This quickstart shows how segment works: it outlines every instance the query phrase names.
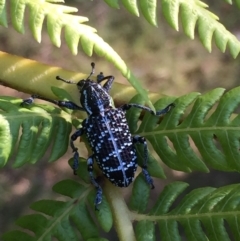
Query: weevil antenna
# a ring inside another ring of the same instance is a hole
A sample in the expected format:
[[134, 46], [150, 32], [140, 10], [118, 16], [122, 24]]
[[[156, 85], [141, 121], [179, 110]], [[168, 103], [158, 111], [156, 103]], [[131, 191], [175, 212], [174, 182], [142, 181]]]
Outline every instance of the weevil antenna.
[[[79, 84], [73, 81], [64, 79], [59, 76], [56, 76], [56, 79], [59, 80], [60, 80], [66, 83], [71, 84]], [[87, 78], [86, 80], [87, 80], [94, 74], [95, 70], [95, 64], [93, 61], [91, 64], [92, 69], [90, 74]]]
[[64, 82], [70, 84], [78, 84], [76, 82], [69, 80], [64, 79], [59, 76], [56, 76], [56, 79], [59, 80], [63, 81]]

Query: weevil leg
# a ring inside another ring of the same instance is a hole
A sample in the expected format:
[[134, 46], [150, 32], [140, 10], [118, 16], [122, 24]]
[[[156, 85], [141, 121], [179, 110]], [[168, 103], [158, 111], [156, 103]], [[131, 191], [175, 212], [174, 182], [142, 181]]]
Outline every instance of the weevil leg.
[[133, 137], [133, 143], [136, 144], [136, 143], [143, 144], [144, 150], [144, 158], [142, 168], [142, 172], [146, 181], [151, 187], [153, 190], [154, 186], [153, 181], [147, 169], [148, 156], [148, 152], [147, 143], [145, 138], [138, 135], [134, 136]]
[[23, 101], [20, 105], [23, 106], [26, 104], [29, 105], [33, 103], [34, 101], [34, 99], [40, 99], [54, 104], [60, 106], [58, 107], [63, 107], [73, 110], [77, 110], [86, 111], [83, 108], [77, 105], [71, 101], [64, 101], [52, 100], [48, 98], [43, 97], [38, 95], [30, 95], [32, 96], [24, 100]]
[[114, 77], [112, 76], [108, 76], [104, 77], [103, 72], [100, 72], [99, 76], [98, 74], [97, 77], [97, 82], [100, 83], [105, 80], [107, 80], [105, 84], [104, 83], [103, 87], [109, 94], [109, 92], [112, 86], [113, 80], [114, 82]]
[[88, 169], [88, 170], [90, 177], [91, 182], [95, 187], [97, 191], [97, 193], [95, 199], [94, 206], [95, 204], [95, 210], [99, 210], [98, 207], [98, 206], [102, 201], [102, 196], [103, 194], [101, 186], [98, 184], [93, 175], [93, 164], [94, 162], [93, 155], [89, 157], [87, 161]]
[[170, 104], [163, 109], [161, 110], [157, 110], [155, 115], [158, 116], [163, 115], [167, 113], [173, 108], [176, 106], [174, 105], [176, 104], [172, 103]]
[[137, 104], [133, 103], [127, 103], [129, 104], [125, 104], [122, 106], [120, 107], [124, 110], [127, 110], [131, 108], [132, 107], [140, 108], [141, 109], [149, 112], [154, 115], [158, 116], [163, 115], [167, 113], [174, 107], [175, 107], [175, 104], [173, 103], [170, 104], [163, 109], [161, 110], [156, 111], [156, 113], [154, 113], [154, 112], [151, 108]]
[[73, 157], [73, 163], [72, 167], [74, 175], [77, 175], [77, 171], [79, 164], [79, 157], [78, 148], [75, 147], [74, 142], [78, 137], [82, 136], [84, 132], [83, 129], [84, 128], [82, 128], [78, 129], [75, 133], [73, 133], [70, 139], [70, 145], [74, 154]]
[[97, 83], [101, 83], [101, 80], [102, 82], [105, 78], [105, 75], [104, 77], [103, 72], [100, 72], [97, 76]]

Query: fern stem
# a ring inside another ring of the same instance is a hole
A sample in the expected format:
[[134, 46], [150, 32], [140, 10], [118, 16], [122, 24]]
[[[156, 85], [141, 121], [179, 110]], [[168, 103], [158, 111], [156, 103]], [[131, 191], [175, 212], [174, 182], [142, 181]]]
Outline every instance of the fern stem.
[[114, 186], [109, 182], [107, 181], [104, 189], [108, 191], [105, 194], [108, 200], [111, 205], [112, 211], [113, 213], [114, 225], [120, 241], [127, 241], [125, 240], [132, 241], [136, 241], [136, 240], [128, 208], [123, 197], [119, 191], [119, 188]]

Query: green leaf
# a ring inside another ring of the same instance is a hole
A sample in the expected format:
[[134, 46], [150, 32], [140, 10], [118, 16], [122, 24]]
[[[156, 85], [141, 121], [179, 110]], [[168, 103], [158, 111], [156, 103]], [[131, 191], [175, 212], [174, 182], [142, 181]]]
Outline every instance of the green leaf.
[[155, 0], [140, 0], [139, 3], [140, 8], [144, 16], [148, 22], [154, 26], [157, 26], [157, 1]]
[[36, 202], [31, 205], [31, 208], [36, 211], [41, 212], [47, 215], [52, 217], [60, 215], [65, 210], [69, 208], [70, 203], [62, 202], [64, 201], [46, 200], [41, 200]]
[[23, 228], [25, 228], [35, 233], [37, 233], [40, 228], [46, 228], [50, 225], [50, 221], [44, 216], [40, 214], [30, 214], [32, 215], [27, 215], [19, 218], [16, 222], [16, 224]]
[[[153, 215], [162, 215], [168, 212], [171, 206], [179, 194], [183, 192], [188, 186], [189, 185], [183, 182], [174, 182], [174, 183], [167, 185], [161, 193], [158, 198], [153, 208], [151, 209], [150, 214]], [[168, 201], [165, 201], [166, 200]]]
[[[0, 97], [0, 108], [2, 111], [0, 116], [1, 120], [1, 141], [0, 148], [1, 152], [0, 159], [0, 166], [4, 166], [14, 151], [16, 156], [13, 166], [18, 167], [28, 162], [34, 163], [40, 159], [46, 152], [51, 142], [53, 143], [52, 152], [51, 151], [50, 161], [54, 161], [64, 154], [67, 149], [68, 138], [71, 130], [71, 124], [68, 116], [59, 109], [51, 106], [42, 105], [38, 107], [34, 105], [29, 109], [19, 106], [22, 100], [11, 97]], [[20, 134], [20, 128], [22, 128], [22, 132]]]
[[240, 7], [240, 0], [235, 0], [235, 1], [237, 5], [239, 9]]
[[162, 2], [162, 11], [164, 16], [170, 25], [172, 27], [176, 30], [178, 31], [179, 27], [178, 26], [178, 16], [180, 4], [180, 2], [176, 0], [171, 1], [165, 0], [164, 0], [160, 2]]
[[[100, 210], [95, 211], [95, 214], [98, 221], [101, 227], [105, 232], [109, 232], [112, 227], [113, 223], [113, 219], [112, 214], [109, 203], [107, 201], [104, 195], [103, 196], [102, 202], [99, 209]], [[88, 200], [93, 210], [95, 210], [95, 205], [94, 205], [96, 194], [96, 190], [92, 191], [88, 197]]]
[[232, 4], [232, 0], [226, 0], [224, 1], [230, 4]]
[[[15, 231], [7, 233], [3, 236], [5, 240], [15, 240], [13, 236], [18, 234], [19, 240], [41, 240], [50, 240], [54, 237], [59, 240], [71, 240], [76, 241], [80, 239], [77, 233], [80, 233], [84, 240], [101, 240], [98, 232], [98, 228], [93, 218], [91, 213], [88, 209], [85, 201], [89, 193], [89, 187], [84, 189], [82, 185], [72, 180], [65, 180], [58, 183], [52, 188], [58, 192], [73, 198], [68, 201], [44, 200], [37, 201], [31, 205], [32, 209], [39, 212], [38, 214], [33, 214], [24, 216], [17, 220], [17, 225], [25, 229], [25, 232]], [[108, 216], [105, 208], [100, 215], [98, 213], [97, 220], [103, 222], [103, 215], [106, 214], [105, 224], [101, 224], [105, 231], [109, 231], [111, 227], [111, 211]], [[35, 233], [32, 237], [25, 233], [27, 230]]]
[[[149, 197], [150, 193], [150, 187], [147, 183], [143, 176], [144, 175], [139, 175], [134, 182], [133, 187], [132, 193], [130, 201], [130, 208], [135, 211], [142, 213], [146, 210]], [[144, 195], [141, 194], [145, 193], [144, 194]]]
[[136, 230], [137, 238], [138, 241], [154, 241], [156, 240], [155, 231], [155, 224], [151, 221], [146, 220], [142, 220], [137, 223], [135, 230]]
[[[156, 160], [152, 154], [150, 153], [152, 152], [149, 148], [148, 153], [148, 159], [147, 163], [148, 171], [152, 177], [156, 177], [165, 179], [166, 177], [164, 173], [164, 171], [162, 167], [160, 162]], [[144, 161], [144, 149], [143, 145], [138, 145], [136, 146], [137, 152], [138, 162], [139, 166], [142, 166]]]
[[1, 26], [7, 27], [8, 25], [6, 13], [6, 0], [0, 0], [0, 25], [3, 25]]
[[26, 4], [24, 0], [18, 1], [11, 0], [11, 18], [13, 26], [18, 32], [23, 33], [24, 33], [24, 13], [26, 8]]
[[[225, 52], [227, 46], [228, 47], [232, 56], [236, 58], [240, 51], [240, 43], [236, 37], [225, 28], [222, 24], [218, 22], [218, 17], [214, 14], [206, 9], [209, 6], [200, 1], [196, 0], [186, 0], [182, 1], [178, 0], [162, 0], [162, 8], [163, 14], [167, 21], [174, 29], [178, 31], [179, 27], [178, 19], [180, 15], [180, 17], [185, 34], [192, 39], [194, 38], [195, 28], [198, 28], [199, 37], [204, 47], [210, 52], [212, 48], [212, 39], [214, 39], [218, 48], [223, 52]], [[240, 7], [240, 1], [238, 0], [237, 1]]]
[[53, 186], [53, 191], [55, 191], [57, 193], [73, 198], [75, 198], [82, 195], [86, 190], [86, 187], [85, 187], [81, 184], [75, 181], [68, 179], [70, 180], [64, 180], [59, 182]]
[[122, 0], [122, 2], [125, 7], [128, 11], [134, 15], [139, 16], [138, 6], [137, 5], [137, 1], [135, 0]]
[[50, 158], [49, 157], [49, 162], [52, 162], [59, 158], [61, 156], [65, 154], [68, 148], [69, 140], [69, 135], [71, 132], [72, 128], [70, 124], [66, 125], [66, 121], [63, 119], [61, 119], [57, 122], [55, 119], [53, 124], [55, 128], [55, 141], [53, 144], [53, 145]]
[[[230, 240], [223, 220], [230, 215], [236, 215], [236, 207], [239, 206], [239, 192], [240, 186], [237, 184], [224, 187], [218, 189], [210, 188], [202, 188], [194, 190], [185, 196], [179, 204], [163, 218], [158, 221], [159, 226], [161, 233], [161, 237], [165, 237], [168, 240], [181, 240], [178, 228], [178, 222], [182, 226], [188, 240], [195, 239], [197, 236], [202, 238], [198, 240]], [[239, 236], [238, 231], [233, 234]], [[165, 194], [164, 190], [160, 197]], [[160, 198], [164, 202], [165, 198]], [[202, 229], [202, 225], [204, 226], [204, 230]]]
[[[239, 115], [234, 119], [231, 118], [240, 102], [239, 93], [240, 87], [236, 87], [223, 95], [224, 89], [220, 88], [215, 89], [201, 96], [197, 93], [193, 93], [180, 97], [174, 101], [176, 107], [164, 116], [160, 123], [156, 123], [156, 119], [151, 121], [149, 115], [144, 118], [137, 132], [138, 134], [147, 138], [152, 145], [155, 151], [166, 165], [174, 169], [187, 172], [194, 170], [208, 172], [207, 166], [211, 166], [213, 169], [228, 171], [240, 170], [239, 161], [240, 155], [239, 150], [239, 143], [240, 133], [238, 129], [239, 123]], [[187, 113], [187, 117], [182, 121], [183, 112]], [[155, 105], [155, 109], [159, 109], [158, 104], [161, 104], [161, 100]]]
[[35, 241], [35, 238], [24, 232], [19, 230], [15, 230], [13, 231], [5, 233], [2, 237], [3, 239], [3, 241]]
[[119, 8], [118, 0], [104, 0], [109, 6], [115, 8]]
[[74, 212], [71, 213], [71, 219], [75, 224], [78, 229], [82, 235], [84, 239], [96, 238], [99, 237], [98, 230], [98, 229], [93, 220], [89, 212], [86, 207], [86, 205], [82, 202], [78, 204], [75, 209]]
[[[148, 186], [143, 178], [140, 174], [134, 184], [133, 191], [130, 201], [133, 211], [126, 212], [126, 216], [136, 221], [135, 230], [137, 240], [156, 240], [155, 234], [156, 232], [155, 228], [159, 227], [160, 235], [160, 240], [182, 240], [181, 236], [179, 232], [179, 225], [187, 240], [194, 240], [197, 236], [199, 241], [216, 240], [230, 240], [229, 233], [238, 241], [239, 235], [238, 223], [240, 206], [240, 184], [236, 184], [222, 187], [217, 189], [212, 187], [198, 188], [187, 193], [182, 194], [188, 184], [181, 182], [174, 182], [167, 185], [159, 195], [155, 204], [148, 214], [145, 210], [150, 202], [149, 189], [141, 186]], [[91, 210], [89, 211], [85, 202], [84, 193], [78, 192], [76, 187], [69, 196], [74, 196], [77, 192], [80, 195], [66, 202], [50, 200], [41, 200], [31, 205], [33, 209], [41, 213], [21, 217], [17, 222], [19, 226], [34, 233], [34, 237], [22, 231], [14, 231], [3, 234], [3, 241], [17, 240], [37, 240], [41, 238], [48, 240], [54, 237], [60, 240], [79, 240], [78, 231], [84, 240], [106, 240], [99, 236], [99, 231], [97, 226], [104, 228], [101, 223], [98, 226]], [[104, 215], [108, 213], [104, 209], [101, 214], [96, 213], [99, 222], [104, 222]], [[68, 181], [63, 184], [54, 185], [63, 188], [71, 187], [72, 183]], [[122, 213], [115, 212], [114, 218], [121, 221]], [[124, 230], [116, 230], [121, 234]], [[85, 195], [90, 192], [86, 189]], [[91, 201], [93, 197], [89, 197]], [[45, 215], [49, 216], [46, 219]]]
[[195, 31], [196, 24], [198, 19], [198, 15], [196, 14], [192, 14], [193, 9], [190, 8], [188, 3], [184, 3], [184, 1], [181, 6], [180, 16], [182, 23], [183, 29], [185, 33], [189, 38], [194, 39]]

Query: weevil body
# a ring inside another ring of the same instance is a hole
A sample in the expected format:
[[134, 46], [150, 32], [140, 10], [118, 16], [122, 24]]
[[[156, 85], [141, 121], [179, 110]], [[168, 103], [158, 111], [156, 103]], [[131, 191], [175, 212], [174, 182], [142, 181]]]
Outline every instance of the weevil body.
[[[95, 202], [95, 206], [96, 210], [102, 199], [102, 189], [93, 176], [93, 164], [95, 160], [106, 178], [115, 185], [121, 187], [126, 187], [132, 183], [137, 167], [137, 158], [135, 146], [136, 143], [141, 143], [144, 147], [144, 159], [142, 167], [142, 172], [147, 183], [154, 189], [153, 181], [147, 170], [148, 150], [145, 138], [137, 135], [132, 137], [125, 116], [126, 110], [132, 107], [136, 107], [150, 112], [158, 116], [165, 114], [175, 105], [172, 103], [165, 108], [154, 113], [150, 108], [135, 103], [125, 104], [118, 108], [113, 107], [110, 94], [109, 94], [114, 78], [113, 76], [106, 76], [105, 78], [101, 72], [97, 77], [97, 82], [90, 79], [91, 76], [94, 72], [95, 63], [92, 63], [92, 70], [88, 78], [81, 80], [77, 83], [63, 79], [58, 76], [56, 78], [70, 84], [77, 84], [80, 94], [80, 99], [81, 107], [70, 101], [57, 101], [44, 98], [37, 95], [33, 95], [28, 99], [24, 100], [22, 104], [31, 104], [36, 97], [53, 103], [61, 107], [65, 107], [71, 109], [75, 109], [87, 112], [88, 116], [83, 122], [81, 128], [79, 129], [71, 136], [70, 145], [74, 153], [74, 159], [73, 166], [74, 174], [76, 174], [78, 167], [78, 162], [79, 158], [78, 149], [74, 146], [74, 141], [85, 133], [89, 142], [93, 154], [87, 160], [89, 174], [92, 184], [96, 187], [97, 191]], [[106, 80], [105, 84], [101, 85], [103, 80]]]
[[103, 173], [111, 182], [117, 186], [122, 187], [127, 187], [133, 180], [134, 176], [137, 166], [137, 161], [136, 150], [134, 145], [132, 136], [129, 130], [124, 111], [121, 109], [110, 109], [98, 115], [90, 115], [83, 123], [83, 130], [86, 134], [87, 138], [92, 149], [93, 154], [92, 158], [95, 159]]

